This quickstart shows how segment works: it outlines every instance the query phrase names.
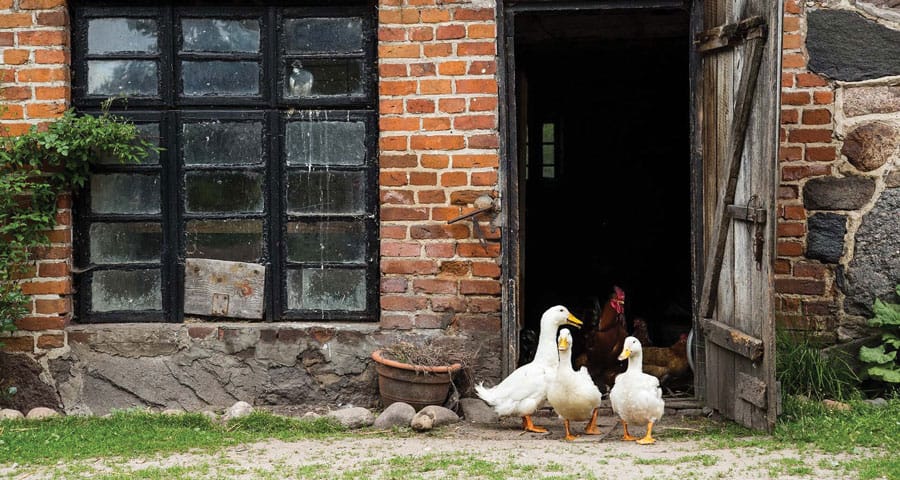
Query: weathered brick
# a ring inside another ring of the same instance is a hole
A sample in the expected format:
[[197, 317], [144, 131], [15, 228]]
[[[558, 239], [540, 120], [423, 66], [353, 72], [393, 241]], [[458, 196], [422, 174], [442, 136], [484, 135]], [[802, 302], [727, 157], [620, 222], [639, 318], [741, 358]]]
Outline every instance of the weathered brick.
[[409, 177], [410, 181], [410, 185], [423, 186], [432, 186], [437, 185], [437, 173], [429, 171], [427, 172], [416, 171], [414, 172], [410, 172]]
[[20, 330], [29, 331], [62, 330], [68, 325], [67, 317], [61, 316], [27, 316], [16, 320], [15, 325]]
[[433, 113], [435, 110], [435, 104], [433, 100], [427, 99], [410, 99], [406, 101], [406, 109], [407, 113]]
[[449, 156], [445, 154], [423, 154], [421, 157], [421, 166], [425, 168], [436, 169], [443, 169], [449, 167]]
[[32, 26], [32, 15], [29, 13], [4, 13], [0, 15], [0, 29], [3, 29]]
[[68, 70], [63, 68], [33, 68], [29, 69], [23, 69], [18, 71], [18, 78], [20, 82], [29, 83], [44, 83], [56, 81], [63, 81], [68, 79]]
[[473, 112], [484, 111], [490, 111], [495, 112], [497, 111], [498, 101], [497, 97], [476, 97], [471, 99], [469, 107], [469, 110]]
[[802, 68], [806, 67], [806, 58], [801, 54], [797, 54], [794, 53], [790, 54], [784, 54], [782, 58], [782, 68]]
[[824, 281], [800, 279], [775, 279], [775, 288], [776, 292], [788, 294], [815, 295], [821, 295], [825, 293], [825, 285]]
[[406, 231], [407, 233], [407, 227], [402, 225], [382, 225], [380, 229], [380, 235], [381, 239], [407, 239]]
[[420, 129], [420, 119], [417, 117], [381, 117], [379, 121], [379, 126], [382, 131], [415, 131]]
[[498, 89], [496, 80], [492, 79], [460, 79], [455, 81], [457, 93], [492, 94], [497, 93]]
[[491, 258], [498, 257], [500, 253], [500, 244], [491, 242], [484, 245], [480, 243], [460, 243], [457, 247], [457, 252], [460, 257], [469, 258], [479, 258], [489, 257]]
[[494, 115], [468, 115], [456, 117], [453, 122], [454, 128], [460, 130], [484, 130], [495, 129], [497, 126], [497, 117]]
[[498, 313], [502, 311], [502, 304], [501, 299], [497, 297], [491, 298], [471, 298], [468, 303], [469, 305], [469, 312], [474, 313]]
[[487, 314], [473, 315], [463, 315], [461, 314], [456, 316], [453, 322], [461, 331], [470, 332], [500, 332], [501, 320], [499, 315], [492, 316]]
[[406, 293], [408, 288], [409, 281], [405, 278], [401, 277], [386, 277], [381, 280], [380, 287], [382, 293]]
[[[436, 65], [433, 63], [414, 63], [409, 65], [409, 75], [412, 77], [435, 76], [436, 72]], [[420, 82], [420, 94], [427, 94], [430, 93], [421, 87], [422, 82]]]
[[429, 258], [451, 258], [455, 256], [456, 249], [454, 243], [433, 243], [425, 246], [425, 256]]
[[196, 326], [192, 326], [188, 327], [188, 334], [190, 338], [197, 339], [203, 339], [209, 337], [217, 331], [217, 327], [211, 326], [201, 325]]
[[40, 314], [57, 314], [61, 313], [64, 314], [70, 312], [70, 304], [68, 298], [46, 299], [39, 299], [34, 300], [35, 306], [35, 313]]
[[793, 16], [785, 16], [783, 19], [783, 32], [797, 32], [800, 28], [800, 18]]
[[26, 112], [29, 118], [56, 118], [62, 115], [66, 109], [66, 105], [59, 103], [36, 103], [27, 105]]
[[423, 279], [417, 279], [413, 281], [413, 289], [414, 293], [439, 294], [456, 294], [458, 291], [457, 286], [457, 281], [453, 280]]
[[832, 141], [832, 131], [827, 129], [795, 129], [789, 132], [788, 139], [790, 142], [801, 143], [828, 143]]
[[379, 173], [380, 185], [384, 187], [402, 186], [408, 184], [408, 174], [404, 171], [383, 171]]
[[777, 235], [780, 237], [802, 237], [806, 232], [805, 222], [779, 222], [777, 226]]
[[462, 61], [448, 61], [438, 64], [438, 73], [441, 75], [446, 75], [450, 76], [455, 75], [462, 75], [466, 73], [466, 62]]
[[459, 135], [432, 135], [428, 136], [418, 135], [412, 135], [410, 139], [411, 148], [418, 150], [457, 150], [465, 148], [466, 144], [466, 137]]
[[453, 51], [453, 46], [448, 43], [440, 43], [436, 44], [428, 44], [424, 45], [423, 50], [424, 56], [429, 58], [438, 57], [446, 57], [451, 55]]
[[804, 110], [802, 118], [802, 123], [808, 125], [816, 125], [831, 124], [831, 112], [826, 109], [810, 109]]
[[407, 149], [408, 141], [408, 137], [404, 136], [382, 136], [379, 140], [379, 146], [382, 151], [403, 151]]
[[419, 80], [419, 92], [423, 95], [436, 95], [449, 94], [453, 92], [453, 80], [442, 80]]
[[8, 49], [3, 52], [3, 62], [8, 65], [19, 65], [27, 63], [29, 61], [31, 52], [30, 50], [16, 49]]
[[34, 352], [34, 336], [18, 336], [16, 337], [0, 337], [0, 343], [2, 343], [0, 350], [7, 352]]
[[827, 91], [817, 91], [813, 92], [814, 103], [819, 105], [830, 104], [834, 103], [834, 92], [829, 90]]
[[781, 105], [806, 105], [810, 103], [810, 93], [805, 91], [799, 91], [797, 92], [782, 92], [781, 97]]
[[[414, 195], [412, 191], [404, 191], [393, 189], [389, 190], [382, 190], [380, 194], [380, 199], [382, 204], [387, 204], [410, 205], [414, 204]], [[403, 172], [382, 172], [382, 176], [388, 175], [390, 173], [406, 174]]]
[[418, 85], [416, 81], [410, 80], [400, 80], [398, 81], [381, 81], [379, 85], [379, 92], [381, 95], [394, 96], [402, 96], [416, 93]]
[[381, 247], [381, 254], [385, 257], [420, 257], [422, 248], [421, 245], [417, 243], [407, 242], [382, 242]]
[[447, 187], [451, 187], [464, 186], [468, 184], [468, 173], [463, 171], [450, 171], [442, 174], [440, 180], [440, 185]]
[[439, 117], [437, 118], [423, 118], [422, 123], [422, 129], [428, 131], [449, 131], [451, 127], [450, 119], [445, 117]]
[[791, 274], [791, 262], [787, 260], [783, 259], [776, 259], [774, 265], [774, 274]]
[[462, 57], [473, 56], [492, 56], [496, 54], [496, 43], [492, 41], [488, 42], [470, 42], [460, 43], [457, 47], [457, 54]]
[[434, 28], [429, 26], [425, 26], [421, 27], [416, 27], [409, 30], [409, 37], [411, 41], [425, 42], [430, 41], [434, 39]]
[[797, 87], [821, 87], [829, 85], [828, 81], [824, 78], [818, 75], [811, 73], [799, 73], [796, 75]]
[[500, 265], [492, 262], [476, 262], [472, 264], [472, 274], [477, 277], [500, 278], [501, 272]]
[[446, 202], [446, 196], [444, 190], [424, 190], [417, 192], [416, 197], [418, 203], [423, 204], [442, 204]]
[[403, 113], [403, 99], [398, 99], [382, 98], [379, 102], [379, 112], [382, 114], [399, 114]]
[[420, 313], [415, 315], [414, 316], [414, 324], [417, 329], [441, 329], [446, 328], [450, 321], [450, 319], [444, 316], [430, 313], [424, 314]]
[[420, 13], [420, 18], [423, 23], [442, 23], [447, 22], [451, 20], [450, 11], [442, 9], [423, 9]]
[[412, 329], [415, 325], [412, 317], [408, 315], [388, 314], [382, 314], [380, 321], [380, 327], [383, 329], [390, 329], [407, 330]]
[[494, 24], [472, 24], [467, 27], [467, 37], [471, 39], [492, 39], [496, 38], [496, 28]]
[[408, 70], [406, 64], [380, 64], [379, 67], [379, 75], [381, 78], [392, 77], [404, 77], [408, 76]]
[[58, 280], [54, 281], [35, 281], [22, 283], [21, 286], [22, 292], [27, 295], [40, 295], [47, 294], [62, 295], [71, 293], [71, 284], [69, 280]]
[[443, 98], [439, 100], [438, 107], [441, 112], [448, 113], [460, 113], [465, 111], [466, 107], [466, 103], [465, 99], [461, 98]]
[[803, 36], [798, 34], [785, 34], [782, 38], [782, 48], [785, 50], [793, 50], [800, 49], [803, 45]]
[[68, 36], [66, 32], [62, 30], [38, 30], [34, 31], [23, 31], [17, 32], [18, 45], [41, 46], [64, 46], [68, 45]]
[[381, 308], [386, 311], [412, 311], [421, 310], [427, 307], [427, 299], [420, 296], [407, 296], [385, 295], [381, 297]]
[[808, 161], [834, 161], [837, 157], [836, 152], [836, 148], [832, 146], [826, 147], [806, 147], [805, 159]]
[[64, 26], [68, 25], [68, 17], [64, 10], [55, 10], [57, 11], [39, 12], [37, 14], [37, 25], [44, 26]]
[[794, 124], [798, 123], [799, 119], [799, 110], [795, 109], [783, 109], [781, 113], [781, 124]]
[[459, 24], [440, 25], [436, 30], [435, 35], [436, 40], [441, 40], [460, 39], [466, 37], [466, 26]]
[[822, 264], [803, 262], [796, 262], [793, 267], [793, 273], [794, 277], [803, 278], [811, 278], [821, 280], [823, 280], [828, 272], [828, 268]]
[[437, 268], [434, 261], [428, 260], [418, 260], [406, 259], [402, 260], [394, 259], [388, 259], [381, 262], [381, 267], [382, 273], [389, 274], [433, 274], [437, 273]]
[[41, 349], [46, 349], [59, 348], [63, 347], [65, 343], [65, 339], [64, 335], [40, 335], [37, 339], [37, 347]]
[[[799, 179], [819, 176], [830, 175], [831, 173], [831, 165], [802, 165], [800, 166], [786, 166], [782, 167], [782, 180], [785, 181], [799, 180]], [[792, 199], [796, 197], [788, 197]]]
[[467, 302], [464, 298], [456, 297], [439, 296], [432, 299], [432, 311], [437, 312], [467, 312]]
[[803, 151], [802, 147], [796, 146], [786, 146], [782, 145], [779, 150], [779, 159], [782, 161], [797, 161], [803, 159]]
[[460, 8], [455, 10], [454, 15], [454, 19], [458, 21], [478, 21], [493, 20], [495, 16], [494, 10], [489, 8], [473, 9]]
[[779, 256], [801, 256], [803, 253], [803, 243], [796, 241], [779, 241], [777, 244], [776, 251]]
[[784, 205], [781, 210], [781, 217], [790, 220], [803, 220], [807, 218], [806, 208], [801, 205]]
[[468, 138], [468, 147], [476, 149], [494, 149], [499, 148], [499, 136], [496, 134], [488, 134], [486, 135], [473, 135]]
[[498, 171], [490, 171], [488, 172], [472, 172], [470, 180], [470, 184], [473, 186], [492, 186], [497, 185], [498, 177]]
[[16, 101], [27, 100], [31, 98], [32, 92], [30, 87], [8, 86], [0, 89], [0, 97], [8, 101]]

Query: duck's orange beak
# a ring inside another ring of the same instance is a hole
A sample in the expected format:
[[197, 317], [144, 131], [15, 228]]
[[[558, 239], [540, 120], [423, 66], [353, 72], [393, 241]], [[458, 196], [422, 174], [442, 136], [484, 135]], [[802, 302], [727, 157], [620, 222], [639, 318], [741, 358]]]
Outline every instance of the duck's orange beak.
[[570, 313], [567, 318], [567, 323], [581, 329], [583, 322]]
[[630, 357], [632, 352], [629, 348], [624, 348], [620, 355], [618, 356], [618, 360], [621, 361], [629, 358]]
[[567, 338], [565, 337], [560, 337], [558, 341], [558, 350], [560, 351], [564, 351], [568, 349], [569, 347], [569, 342]]

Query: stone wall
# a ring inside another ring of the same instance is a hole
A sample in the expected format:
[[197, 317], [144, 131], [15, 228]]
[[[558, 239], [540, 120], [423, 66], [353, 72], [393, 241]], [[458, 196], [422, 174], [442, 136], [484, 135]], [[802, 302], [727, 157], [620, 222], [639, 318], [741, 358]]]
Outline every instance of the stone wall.
[[900, 159], [900, 9], [883, 0], [844, 2], [800, 2], [789, 0], [786, 4], [783, 67], [781, 173], [778, 258], [776, 262], [776, 286], [780, 327], [811, 332], [829, 342], [846, 342], [870, 334], [865, 325], [875, 297], [897, 302], [893, 287], [900, 282]]

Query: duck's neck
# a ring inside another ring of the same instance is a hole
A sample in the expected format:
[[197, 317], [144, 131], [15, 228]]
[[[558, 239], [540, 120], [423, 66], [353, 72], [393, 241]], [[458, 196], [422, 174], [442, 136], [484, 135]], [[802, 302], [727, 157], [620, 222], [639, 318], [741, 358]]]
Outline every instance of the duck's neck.
[[558, 352], [558, 364], [557, 368], [559, 372], [565, 371], [569, 368], [571, 368], [571, 349], [566, 349], [566, 350]]
[[534, 361], [538, 361], [555, 365], [559, 360], [559, 356], [557, 348], [556, 339], [557, 333], [555, 328], [543, 328], [542, 326], [540, 333], [537, 347], [535, 352]]
[[638, 373], [642, 372], [642, 352], [635, 352], [630, 355], [628, 360], [627, 371], [629, 373], [638, 372]]

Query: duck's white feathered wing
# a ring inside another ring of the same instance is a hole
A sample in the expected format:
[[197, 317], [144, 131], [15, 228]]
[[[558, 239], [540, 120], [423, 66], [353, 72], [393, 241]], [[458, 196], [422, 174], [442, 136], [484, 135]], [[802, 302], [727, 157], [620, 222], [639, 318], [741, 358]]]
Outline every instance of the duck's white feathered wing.
[[501, 416], [520, 416], [529, 415], [539, 408], [546, 398], [548, 367], [534, 363], [530, 363], [520, 367], [514, 371], [500, 383], [494, 387], [488, 388], [480, 384], [475, 387], [476, 393], [480, 398], [493, 407], [494, 411]]

